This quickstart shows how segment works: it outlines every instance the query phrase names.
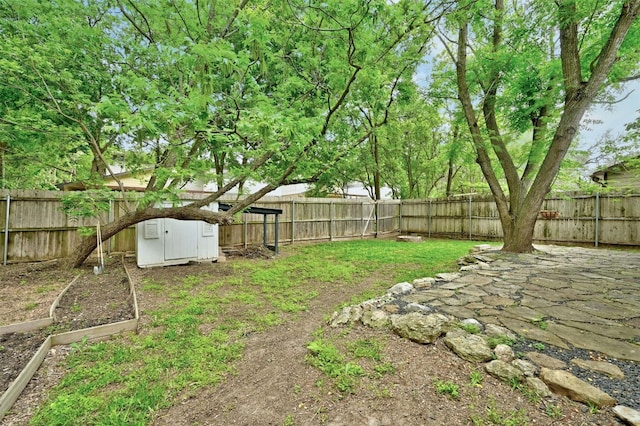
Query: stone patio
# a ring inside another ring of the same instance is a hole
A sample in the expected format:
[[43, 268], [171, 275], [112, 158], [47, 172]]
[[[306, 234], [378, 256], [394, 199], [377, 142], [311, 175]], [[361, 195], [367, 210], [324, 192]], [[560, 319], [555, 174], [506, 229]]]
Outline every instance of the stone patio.
[[425, 303], [458, 318], [475, 318], [483, 323], [501, 324], [519, 335], [562, 348], [572, 347], [596, 351], [617, 359], [640, 362], [640, 252], [552, 246], [536, 246], [538, 253], [526, 255], [513, 255], [490, 251], [482, 254], [491, 262], [489, 267], [474, 267], [473, 262], [462, 275], [442, 277], [429, 288], [420, 289], [402, 298], [404, 302]]
[[[463, 359], [479, 363], [490, 361], [483, 366], [488, 373], [505, 381], [526, 376], [527, 385], [543, 395], [552, 392], [599, 407], [616, 405], [612, 411], [626, 423], [640, 426], [640, 400], [638, 364], [640, 360], [640, 251], [609, 250], [551, 246], [537, 246], [534, 254], [505, 254], [487, 245], [475, 247], [470, 254], [459, 259], [460, 272], [440, 274], [394, 285], [384, 296], [336, 311], [329, 322], [332, 327], [358, 322], [371, 327], [389, 327], [398, 335], [420, 343], [432, 343], [444, 334], [444, 343]], [[533, 363], [515, 357], [513, 347], [498, 344], [492, 351], [489, 346], [489, 335], [509, 338], [514, 343], [521, 341], [520, 353]], [[599, 375], [593, 379], [588, 372], [584, 381], [572, 374], [570, 364]], [[482, 337], [464, 330], [464, 325], [472, 325], [487, 334]], [[550, 356], [536, 351], [547, 351], [555, 356]]]

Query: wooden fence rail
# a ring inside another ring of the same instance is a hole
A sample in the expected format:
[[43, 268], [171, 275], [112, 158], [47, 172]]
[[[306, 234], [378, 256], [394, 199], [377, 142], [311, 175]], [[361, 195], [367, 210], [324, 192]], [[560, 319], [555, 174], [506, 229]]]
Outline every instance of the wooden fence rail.
[[[391, 201], [374, 202], [360, 199], [320, 199], [306, 198], [284, 199], [276, 197], [264, 197], [254, 206], [279, 209], [283, 211], [279, 218], [279, 243], [292, 243], [306, 241], [329, 241], [354, 238], [365, 238], [392, 232], [415, 233], [431, 236], [444, 236], [456, 238], [497, 239], [503, 236], [495, 204], [489, 196], [461, 196], [442, 199]], [[123, 201], [117, 199], [111, 203], [109, 211], [98, 218], [82, 219], [70, 217], [62, 211], [60, 199], [65, 193], [54, 191], [0, 191], [0, 252], [3, 256], [3, 265], [8, 262], [44, 260], [63, 257], [71, 253], [81, 240], [78, 230], [117, 218], [123, 210]], [[640, 246], [640, 194], [620, 195], [581, 194], [574, 193], [548, 196], [542, 209], [553, 212], [548, 218], [539, 218], [534, 233], [536, 241], [588, 244], [606, 244]], [[263, 219], [262, 215], [244, 214], [233, 224], [219, 228], [220, 247], [239, 247], [260, 244], [263, 240]], [[135, 228], [131, 227], [111, 238], [105, 246], [109, 252], [135, 251]], [[275, 241], [274, 226], [267, 226], [267, 241]], [[186, 201], [203, 197], [195, 193], [184, 196]], [[273, 223], [274, 217], [268, 216], [269, 223]]]

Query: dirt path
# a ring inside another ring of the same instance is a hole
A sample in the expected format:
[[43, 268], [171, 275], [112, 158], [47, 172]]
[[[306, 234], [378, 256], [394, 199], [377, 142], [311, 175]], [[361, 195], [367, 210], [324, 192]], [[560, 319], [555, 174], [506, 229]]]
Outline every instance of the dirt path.
[[[317, 425], [340, 426], [363, 425], [389, 426], [418, 425], [471, 425], [473, 415], [481, 421], [491, 415], [498, 424], [529, 425], [622, 425], [609, 410], [595, 415], [590, 414], [587, 407], [562, 398], [550, 399], [532, 403], [521, 393], [485, 374], [482, 386], [471, 386], [468, 375], [482, 369], [458, 358], [440, 341], [433, 345], [420, 345], [401, 338], [387, 331], [360, 327], [349, 329], [332, 329], [325, 327], [322, 337], [350, 342], [359, 339], [374, 339], [383, 343], [384, 359], [395, 365], [396, 373], [381, 377], [363, 377], [354, 395], [338, 392], [328, 378], [304, 360], [309, 353], [306, 347], [316, 336], [339, 301], [348, 299], [367, 287], [366, 281], [357, 288], [322, 291], [307, 311], [295, 320], [264, 332], [252, 334], [245, 342], [245, 354], [236, 367], [236, 374], [229, 376], [217, 388], [206, 388], [184, 396], [169, 409], [158, 413], [153, 423], [157, 426], [182, 425]], [[433, 383], [438, 380], [460, 384], [460, 396], [456, 399], [437, 394]]]

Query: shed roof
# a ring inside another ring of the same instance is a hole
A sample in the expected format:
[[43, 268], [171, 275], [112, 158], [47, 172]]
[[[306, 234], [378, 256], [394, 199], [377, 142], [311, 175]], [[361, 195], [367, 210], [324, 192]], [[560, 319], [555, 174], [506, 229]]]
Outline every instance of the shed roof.
[[[283, 213], [283, 209], [275, 209], [259, 207], [249, 207], [243, 210], [244, 213], [257, 214], [269, 215], [270, 214], [278, 215]], [[224, 203], [219, 203], [219, 210], [223, 211], [227, 211], [231, 209], [233, 205]]]

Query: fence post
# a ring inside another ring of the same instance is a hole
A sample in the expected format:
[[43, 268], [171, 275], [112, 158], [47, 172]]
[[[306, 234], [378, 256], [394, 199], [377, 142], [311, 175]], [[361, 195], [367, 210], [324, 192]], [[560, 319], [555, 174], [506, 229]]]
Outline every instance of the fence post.
[[432, 214], [432, 201], [433, 200], [429, 199], [428, 210], [428, 237], [431, 238]]
[[380, 221], [379, 200], [375, 200], [375, 206], [374, 204], [375, 214], [375, 230], [374, 237], [378, 239], [378, 235], [380, 226]]
[[330, 201], [329, 210], [329, 237], [330, 241], [333, 241], [333, 230], [334, 220], [333, 216], [334, 210], [333, 201]]
[[274, 250], [277, 255], [279, 252], [279, 214], [275, 214], [275, 226], [274, 245]]
[[247, 220], [244, 214], [243, 216], [243, 244], [245, 249], [246, 249], [248, 245], [248, 240], [247, 242], [248, 237], [247, 224]]
[[469, 199], [469, 240], [472, 240], [472, 197], [470, 194]]
[[11, 195], [7, 194], [6, 199], [6, 209], [5, 220], [4, 239], [3, 262], [4, 267], [7, 265], [8, 255], [9, 228], [10, 208], [10, 196]]
[[402, 232], [402, 209], [403, 201], [401, 200], [399, 204], [398, 211], [399, 220], [398, 225], [398, 229], [401, 234]]
[[295, 238], [295, 200], [292, 200], [291, 203], [291, 242], [293, 245]]
[[364, 219], [365, 214], [364, 207], [364, 201], [362, 201], [361, 204], [361, 218], [362, 216], [361, 223], [361, 229], [363, 230], [361, 234], [361, 239], [364, 238], [365, 230], [364, 226], [365, 222], [365, 217]]
[[595, 247], [598, 247], [599, 239], [599, 227], [600, 205], [600, 195], [599, 190], [597, 193], [596, 191], [595, 204], [595, 234], [594, 239], [595, 243]]

